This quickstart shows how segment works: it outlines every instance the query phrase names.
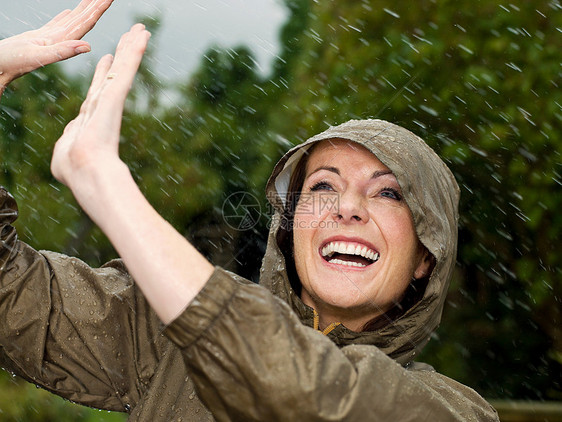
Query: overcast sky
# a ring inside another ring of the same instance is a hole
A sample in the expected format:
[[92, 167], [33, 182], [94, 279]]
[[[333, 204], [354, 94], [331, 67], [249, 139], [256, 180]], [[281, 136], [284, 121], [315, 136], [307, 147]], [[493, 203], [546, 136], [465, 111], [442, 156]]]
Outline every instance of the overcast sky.
[[[281, 0], [114, 0], [113, 4], [90, 33], [84, 39], [92, 44], [92, 52], [65, 62], [65, 69], [85, 75], [90, 75], [97, 60], [106, 53], [113, 52], [118, 39], [135, 21], [135, 17], [146, 15], [161, 17], [162, 25], [159, 34], [150, 41], [157, 48], [156, 62], [151, 66], [163, 80], [185, 80], [187, 75], [197, 66], [204, 51], [213, 44], [229, 47], [245, 44], [252, 49], [263, 73], [269, 72], [271, 63], [279, 51], [278, 33], [281, 26], [289, 16]], [[63, 9], [74, 8], [80, 0], [3, 0], [0, 12], [0, 36], [5, 37], [41, 26]]]

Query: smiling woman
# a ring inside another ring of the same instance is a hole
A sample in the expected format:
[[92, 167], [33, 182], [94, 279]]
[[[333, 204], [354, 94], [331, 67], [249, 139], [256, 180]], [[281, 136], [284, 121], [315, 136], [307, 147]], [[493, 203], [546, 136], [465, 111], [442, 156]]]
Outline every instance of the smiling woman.
[[[341, 323], [356, 331], [362, 331], [364, 326], [399, 303], [412, 279], [419, 279], [426, 276], [433, 258], [416, 236], [410, 211], [400, 192], [400, 187], [392, 172], [365, 147], [352, 142], [335, 139], [322, 141], [310, 151], [306, 164], [305, 177], [294, 216], [295, 225], [293, 242], [296, 271], [302, 286], [301, 297], [304, 303], [318, 311], [320, 329], [335, 323]], [[321, 207], [322, 195], [327, 192], [335, 194], [337, 199], [334, 207]], [[329, 227], [319, 222], [336, 222], [338, 227]], [[303, 201], [302, 192], [311, 195], [311, 200]]]
[[[153, 209], [136, 184], [126, 164], [118, 157], [123, 106], [151, 34], [139, 23], [122, 36], [115, 53], [99, 60], [86, 100], [55, 145], [51, 166], [52, 175], [69, 187], [83, 209], [107, 235], [122, 258], [93, 269], [78, 259], [47, 251], [37, 251], [18, 239], [13, 222], [19, 217], [16, 202], [4, 188], [0, 188], [0, 366], [56, 394], [85, 405], [130, 413], [129, 421], [205, 420], [362, 421], [400, 420], [497, 421], [496, 411], [475, 392], [413, 360], [439, 323], [456, 256], [459, 189], [449, 169], [420, 137], [394, 124], [378, 120], [352, 121], [333, 127], [289, 151], [277, 164], [267, 186], [267, 196], [276, 210], [258, 285], [213, 265]], [[65, 12], [49, 26], [0, 44], [1, 85], [39, 65], [38, 57], [58, 58], [57, 49], [67, 47], [68, 58], [81, 52], [84, 45], [74, 39], [90, 29], [112, 0], [84, 0], [74, 12]], [[53, 26], [60, 39], [50, 36]], [[76, 29], [66, 21], [82, 23]], [[13, 51], [30, 52], [15, 57]]]

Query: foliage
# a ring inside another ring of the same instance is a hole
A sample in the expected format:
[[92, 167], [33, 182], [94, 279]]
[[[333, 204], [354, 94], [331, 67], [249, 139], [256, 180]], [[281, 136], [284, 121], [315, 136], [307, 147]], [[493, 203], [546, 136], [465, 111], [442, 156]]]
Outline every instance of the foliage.
[[5, 372], [0, 372], [0, 415], [0, 419], [4, 422], [28, 422], [32, 421], [51, 422], [122, 422], [126, 420], [126, 415], [118, 412], [109, 412], [97, 410], [71, 403], [63, 399], [22, 380], [11, 376]]
[[[79, 109], [84, 91], [84, 82], [80, 83], [65, 76], [57, 65], [53, 65], [42, 69], [12, 83], [4, 95], [0, 104], [0, 151], [2, 171], [0, 175], [0, 184], [6, 186], [16, 198], [26, 198], [19, 202], [21, 220], [25, 221], [25, 225], [19, 228], [19, 237], [39, 249], [48, 248], [73, 254], [96, 250], [97, 244], [102, 241], [99, 235], [90, 238], [86, 243], [89, 247], [79, 248], [92, 229], [92, 225], [88, 218], [82, 213], [69, 191], [61, 187], [50, 174], [49, 167], [53, 142], [62, 132], [66, 123], [76, 116]], [[90, 253], [85, 253], [85, 258], [91, 258]]]

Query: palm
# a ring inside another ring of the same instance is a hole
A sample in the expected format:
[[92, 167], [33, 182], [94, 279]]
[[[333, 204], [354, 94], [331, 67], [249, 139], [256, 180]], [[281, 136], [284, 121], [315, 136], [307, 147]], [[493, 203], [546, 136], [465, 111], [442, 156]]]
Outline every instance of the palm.
[[68, 124], [63, 135], [56, 143], [51, 164], [52, 174], [61, 182], [69, 186], [71, 181], [78, 183], [80, 178], [75, 176], [85, 168], [92, 167], [99, 169], [115, 160], [119, 160], [118, 151], [119, 135], [124, 104], [147, 45], [150, 35], [143, 25], [137, 24], [132, 27], [130, 31], [122, 36], [115, 53], [115, 59], [110, 55], [104, 56], [98, 64], [87, 96], [76, 119]]
[[89, 44], [80, 40], [88, 31], [92, 29], [100, 17], [111, 4], [113, 0], [83, 0], [75, 9], [62, 12], [41, 28], [23, 33], [0, 41], [0, 75], [4, 75], [5, 85], [14, 79], [38, 68], [59, 61], [64, 60], [89, 50]]

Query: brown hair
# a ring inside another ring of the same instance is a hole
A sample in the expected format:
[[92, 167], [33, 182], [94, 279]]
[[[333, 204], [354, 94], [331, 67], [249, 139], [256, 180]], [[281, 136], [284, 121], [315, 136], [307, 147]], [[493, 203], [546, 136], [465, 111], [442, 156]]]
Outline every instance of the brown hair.
[[300, 298], [302, 286], [296, 270], [294, 257], [293, 238], [293, 222], [296, 209], [303, 187], [306, 174], [306, 168], [310, 154], [317, 144], [315, 144], [302, 156], [291, 175], [290, 181], [286, 195], [286, 200], [284, 209], [281, 218], [280, 227], [277, 233], [277, 243], [285, 258], [287, 273], [291, 286]]

